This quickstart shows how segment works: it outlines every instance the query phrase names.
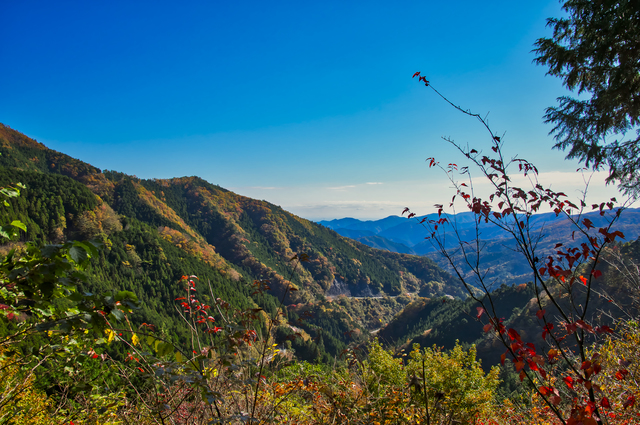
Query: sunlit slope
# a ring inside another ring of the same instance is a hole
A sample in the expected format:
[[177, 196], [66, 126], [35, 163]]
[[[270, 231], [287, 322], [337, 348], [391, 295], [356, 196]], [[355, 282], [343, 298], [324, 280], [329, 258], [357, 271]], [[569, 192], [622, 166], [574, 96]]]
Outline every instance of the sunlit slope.
[[[465, 296], [463, 288], [429, 259], [378, 250], [343, 237], [331, 230], [291, 214], [276, 205], [241, 196], [196, 177], [145, 180], [113, 171], [103, 171], [86, 163], [50, 149], [4, 125], [0, 125], [0, 184], [6, 186], [16, 182], [24, 183], [27, 187], [4, 214], [24, 220], [29, 229], [22, 241], [59, 242], [68, 239], [100, 239], [106, 244], [100, 259], [96, 260], [92, 290], [114, 287], [133, 290], [143, 299], [143, 309], [139, 314], [139, 321], [161, 324], [176, 334], [180, 333], [175, 317], [174, 300], [179, 296], [175, 282], [184, 274], [196, 274], [205, 281], [211, 281], [214, 294], [239, 307], [258, 306], [272, 311], [290, 280], [298, 290], [286, 296], [290, 324], [303, 314], [307, 320], [299, 325], [308, 335], [322, 336], [327, 350], [332, 356], [350, 340], [349, 331], [371, 329], [385, 322], [408, 301], [362, 302], [353, 297], [394, 297], [407, 293], [428, 296]], [[260, 279], [269, 280], [267, 294], [255, 294], [253, 282]], [[308, 259], [293, 270], [290, 258], [302, 254]], [[310, 341], [304, 350], [312, 355], [319, 354]]]

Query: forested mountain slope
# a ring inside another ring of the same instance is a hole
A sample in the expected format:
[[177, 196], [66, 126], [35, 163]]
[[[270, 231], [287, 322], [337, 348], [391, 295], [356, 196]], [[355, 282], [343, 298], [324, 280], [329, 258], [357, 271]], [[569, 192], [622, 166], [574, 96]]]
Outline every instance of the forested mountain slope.
[[[270, 312], [274, 310], [279, 296], [290, 280], [300, 289], [289, 294], [285, 302], [289, 323], [295, 323], [316, 340], [298, 341], [297, 351], [307, 358], [337, 354], [345, 345], [352, 330], [371, 326], [366, 317], [379, 322], [389, 317], [363, 312], [362, 308], [331, 301], [324, 295], [341, 296], [397, 295], [409, 292], [429, 296], [465, 296], [463, 288], [429, 259], [377, 250], [343, 237], [322, 226], [295, 216], [275, 205], [241, 196], [196, 177], [145, 180], [112, 171], [104, 171], [55, 151], [5, 126], [0, 124], [0, 187], [19, 182], [27, 187], [4, 213], [3, 221], [21, 219], [29, 228], [21, 240], [58, 243], [68, 239], [100, 239], [105, 245], [98, 260], [94, 261], [92, 273], [92, 291], [110, 288], [127, 289], [135, 292], [142, 301], [142, 310], [137, 314], [138, 320], [161, 326], [176, 337], [182, 333], [174, 305], [180, 289], [175, 283], [182, 275], [197, 274], [202, 281], [211, 282], [215, 295], [238, 307], [259, 306]], [[251, 282], [267, 278], [270, 289], [267, 294], [255, 294]], [[308, 260], [293, 270], [289, 261], [295, 254], [307, 254]], [[403, 306], [394, 300], [394, 306], [385, 311], [391, 316]], [[303, 315], [307, 318], [301, 322], [296, 319]]]
[[[486, 333], [482, 327], [488, 322], [477, 317], [478, 303], [470, 298], [464, 300], [441, 298], [421, 298], [411, 302], [376, 334], [382, 343], [397, 350], [408, 349], [415, 343], [425, 346], [437, 345], [450, 350], [458, 340], [464, 346], [476, 344], [479, 357], [485, 365], [497, 365], [505, 348], [493, 332]], [[640, 263], [640, 238], [630, 242], [612, 244], [600, 259], [598, 269], [603, 275], [594, 281], [592, 288], [595, 295], [591, 300], [590, 313], [585, 319], [591, 322], [613, 327], [615, 322], [621, 318], [637, 317], [640, 306], [636, 304], [639, 279], [636, 266]], [[539, 346], [547, 345], [541, 336], [541, 320], [535, 315], [539, 310], [533, 285], [530, 283], [510, 286], [503, 284], [491, 292], [492, 304], [496, 309], [495, 313], [506, 327], [513, 328], [523, 337]], [[559, 317], [558, 311], [541, 289], [541, 304], [553, 319]], [[580, 298], [585, 290], [584, 285], [574, 284], [573, 297]], [[565, 312], [569, 310], [569, 300], [566, 296], [559, 299], [559, 305]], [[551, 293], [561, 293], [562, 289], [549, 279]]]

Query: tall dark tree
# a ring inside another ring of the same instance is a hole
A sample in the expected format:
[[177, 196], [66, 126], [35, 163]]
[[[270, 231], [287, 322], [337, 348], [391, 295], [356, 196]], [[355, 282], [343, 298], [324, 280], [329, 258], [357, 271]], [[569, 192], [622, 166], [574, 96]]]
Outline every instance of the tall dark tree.
[[640, 193], [640, 3], [636, 0], [571, 0], [564, 2], [563, 8], [569, 15], [565, 18], [550, 18], [547, 25], [553, 28], [552, 38], [540, 38], [536, 43], [536, 62], [549, 67], [548, 75], [560, 77], [567, 88], [583, 95], [579, 98], [565, 96], [558, 98], [559, 106], [546, 109], [545, 121], [554, 124], [552, 132], [555, 136], [558, 149], [569, 150], [566, 158], [577, 158], [587, 166], [608, 165], [610, 174], [607, 182], [616, 182], [623, 191], [637, 197]]

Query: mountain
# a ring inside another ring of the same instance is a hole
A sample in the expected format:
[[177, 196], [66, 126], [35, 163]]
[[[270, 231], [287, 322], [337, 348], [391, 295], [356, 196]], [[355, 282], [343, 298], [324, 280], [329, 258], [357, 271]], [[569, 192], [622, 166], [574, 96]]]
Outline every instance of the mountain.
[[[463, 287], [428, 258], [379, 250], [341, 236], [332, 230], [289, 213], [278, 206], [239, 195], [194, 176], [169, 179], [142, 179], [114, 171], [105, 171], [53, 150], [0, 123], [0, 186], [5, 187], [20, 182], [27, 187], [1, 214], [2, 222], [21, 219], [29, 229], [20, 242], [58, 243], [68, 239], [99, 239], [106, 246], [93, 264], [91, 291], [115, 288], [133, 290], [144, 304], [136, 319], [140, 323], [155, 323], [177, 338], [184, 333], [174, 306], [181, 289], [175, 285], [181, 276], [195, 274], [204, 282], [209, 282], [215, 295], [239, 308], [258, 307], [273, 313], [285, 289], [291, 281], [298, 289], [285, 297], [287, 321], [322, 343], [323, 353], [309, 337], [293, 348], [304, 358], [313, 359], [324, 355], [325, 360], [337, 354], [348, 344], [352, 329], [369, 329], [393, 317], [410, 300], [400, 294], [415, 293], [427, 296], [466, 296]], [[394, 296], [384, 306], [379, 302], [363, 303], [351, 297]], [[290, 258], [303, 254], [309, 259], [294, 269]], [[268, 288], [267, 293], [256, 292], [255, 281]], [[399, 220], [392, 218], [379, 226], [387, 228]], [[0, 248], [5, 252], [11, 247]]]
[[348, 218], [336, 219], [328, 221], [320, 221], [318, 223], [326, 227], [337, 231], [339, 229], [361, 230], [370, 232], [374, 234], [377, 234], [387, 229], [406, 222], [406, 218], [397, 216], [390, 216], [383, 219], [372, 221], [363, 221], [352, 218]]
[[[483, 325], [488, 321], [478, 319], [477, 312], [478, 303], [472, 299], [420, 298], [412, 301], [377, 333], [378, 338], [387, 346], [397, 350], [410, 348], [417, 343], [424, 347], [435, 345], [450, 348], [458, 341], [465, 346], [476, 344], [478, 355], [486, 366], [498, 364], [505, 347], [495, 338], [495, 334], [483, 331]], [[620, 318], [637, 317], [640, 307], [637, 303], [638, 277], [633, 271], [640, 262], [640, 238], [630, 242], [614, 244], [603, 252], [598, 270], [602, 273], [602, 278], [595, 279], [592, 283], [593, 295], [586, 320], [613, 328]], [[504, 284], [491, 292], [492, 304], [495, 309], [495, 316], [502, 319], [505, 327], [515, 329], [523, 337], [538, 346], [544, 346], [548, 343], [541, 336], [542, 324], [535, 315], [539, 310], [534, 286], [530, 283], [510, 286]], [[541, 305], [555, 321], [561, 316], [547, 295], [541, 294]], [[576, 299], [584, 298], [586, 291], [583, 285], [574, 285], [572, 295]], [[565, 312], [572, 310], [568, 297], [559, 297], [556, 301]], [[560, 293], [566, 289], [549, 280], [551, 293]]]
[[[370, 246], [396, 252], [428, 256], [444, 269], [452, 273], [453, 271], [447, 259], [443, 258], [430, 241], [425, 239], [429, 232], [418, 222], [424, 218], [437, 220], [437, 213], [411, 219], [393, 216], [376, 221], [361, 221], [354, 219], [324, 221], [318, 222], [333, 229], [338, 233]], [[480, 222], [478, 228], [483, 247], [480, 258], [486, 270], [488, 278], [509, 285], [526, 283], [528, 279], [526, 262], [516, 250], [515, 243], [507, 232], [489, 223]], [[574, 229], [568, 218], [551, 212], [538, 214], [531, 217], [531, 228], [535, 237], [539, 238], [538, 251], [541, 257], [550, 253], [558, 241], [567, 241], [576, 236], [572, 234]], [[454, 225], [463, 241], [470, 242], [474, 240], [476, 231], [475, 215], [470, 212], [466, 212], [447, 217], [452, 224], [445, 228], [451, 234]], [[627, 241], [631, 241], [640, 236], [640, 208], [630, 208], [625, 210], [616, 224], [616, 229], [623, 233]], [[581, 215], [581, 219], [587, 218], [597, 227], [604, 226], [606, 218], [600, 216], [598, 210]], [[447, 247], [453, 249], [455, 238], [449, 238]], [[463, 264], [462, 258], [454, 255], [454, 259], [459, 264]], [[464, 273], [468, 278], [473, 275], [467, 268]]]

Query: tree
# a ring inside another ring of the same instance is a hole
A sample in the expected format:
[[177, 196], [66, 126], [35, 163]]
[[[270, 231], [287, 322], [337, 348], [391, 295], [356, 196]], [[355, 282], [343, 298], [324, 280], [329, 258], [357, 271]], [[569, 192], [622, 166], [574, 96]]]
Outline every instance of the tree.
[[547, 108], [544, 121], [554, 124], [552, 131], [557, 142], [554, 148], [570, 150], [566, 158], [575, 158], [596, 169], [601, 163], [609, 166], [608, 182], [618, 182], [620, 188], [627, 193], [639, 196], [640, 190], [640, 3], [632, 0], [570, 0], [563, 3], [563, 8], [568, 14], [568, 18], [550, 18], [547, 25], [553, 28], [553, 37], [540, 39], [535, 43], [537, 56], [535, 62], [549, 67], [548, 75], [560, 77], [565, 87], [580, 94], [590, 94], [588, 99], [578, 99], [567, 96], [558, 97], [559, 106]]
[[[444, 205], [437, 205], [438, 219], [426, 217], [419, 221], [429, 232], [428, 238], [446, 259], [473, 299], [479, 303], [476, 318], [487, 320], [483, 330], [506, 347], [500, 362], [510, 359], [519, 375], [534, 391], [536, 398], [542, 400], [560, 423], [568, 425], [604, 423], [606, 410], [611, 406], [608, 396], [598, 386], [597, 380], [602, 370], [601, 354], [592, 350], [593, 342], [605, 340], [614, 331], [609, 326], [589, 322], [603, 286], [600, 267], [606, 248], [613, 245], [617, 238], [624, 239], [624, 234], [614, 227], [627, 204], [618, 205], [616, 199], [590, 206], [603, 218], [603, 226], [598, 226], [582, 215], [588, 210], [584, 198], [572, 202], [566, 194], [544, 188], [537, 180], [538, 170], [532, 163], [520, 158], [504, 158], [502, 149], [503, 143], [482, 117], [454, 104], [441, 94], [419, 72], [413, 75], [458, 110], [479, 120], [488, 132], [492, 154], [485, 155], [481, 152], [447, 139], [484, 178], [492, 189], [488, 199], [481, 199], [475, 190], [470, 168], [450, 163], [445, 167], [433, 158], [426, 159], [430, 167], [437, 167], [445, 171], [456, 192], [448, 208], [454, 208], [456, 198], [475, 215], [476, 227], [471, 237], [460, 234], [455, 217], [444, 214]], [[507, 233], [529, 268], [535, 293], [526, 314], [536, 317], [542, 332], [534, 339], [500, 317], [496, 298], [481, 255], [484, 245], [480, 223], [493, 225]], [[572, 237], [546, 249], [540, 245], [542, 233], [533, 229], [534, 214], [546, 206], [573, 226]], [[530, 187], [520, 188], [513, 184], [515, 174], [520, 174], [530, 182]], [[629, 400], [621, 405], [622, 410], [634, 406], [636, 394], [628, 394]], [[621, 379], [627, 379], [625, 373], [618, 369]], [[455, 241], [453, 245], [444, 243], [448, 238]], [[458, 175], [462, 175], [466, 182], [458, 182]], [[410, 218], [417, 217], [406, 208]]]

